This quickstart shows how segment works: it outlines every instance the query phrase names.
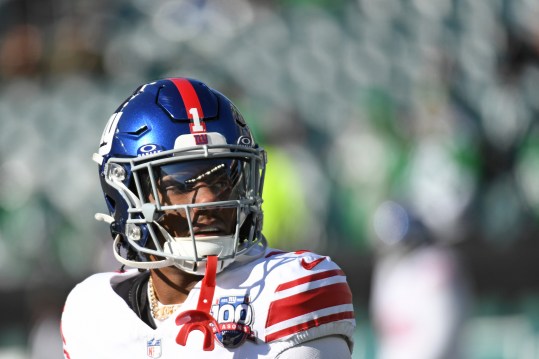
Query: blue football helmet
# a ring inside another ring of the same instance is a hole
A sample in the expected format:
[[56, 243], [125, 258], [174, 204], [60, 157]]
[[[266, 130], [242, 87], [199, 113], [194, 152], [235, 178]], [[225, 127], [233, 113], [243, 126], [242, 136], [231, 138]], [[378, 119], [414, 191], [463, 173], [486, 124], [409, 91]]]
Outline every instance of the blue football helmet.
[[228, 98], [198, 80], [185, 78], [169, 78], [146, 84], [137, 89], [111, 116], [102, 135], [98, 151], [93, 158], [98, 164], [101, 184], [110, 215], [97, 214], [96, 218], [110, 223], [113, 237], [115, 257], [123, 264], [142, 269], [152, 269], [173, 265], [189, 273], [204, 275], [206, 256], [217, 255], [219, 272], [257, 243], [264, 243], [261, 233], [263, 215], [261, 209], [266, 153], [255, 141], [241, 114]]

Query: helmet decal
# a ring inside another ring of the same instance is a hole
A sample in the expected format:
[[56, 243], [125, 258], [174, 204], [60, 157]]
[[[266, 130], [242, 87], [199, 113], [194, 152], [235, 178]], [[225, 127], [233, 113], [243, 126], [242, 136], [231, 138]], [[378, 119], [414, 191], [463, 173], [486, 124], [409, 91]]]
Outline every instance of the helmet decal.
[[137, 155], [138, 157], [143, 156], [147, 156], [155, 154], [163, 151], [163, 147], [157, 144], [146, 144], [140, 147], [139, 147], [137, 151]]
[[206, 127], [204, 123], [200, 117], [199, 118], [198, 109], [195, 107], [189, 109], [189, 114], [191, 115], [192, 121], [190, 124], [190, 129], [191, 133], [195, 133], [206, 132]]
[[109, 154], [112, 144], [113, 137], [116, 131], [118, 123], [122, 115], [122, 112], [117, 112], [112, 115], [109, 119], [107, 125], [106, 125], [101, 138], [99, 147], [98, 151], [99, 155], [103, 156]]
[[240, 145], [244, 146], [251, 147], [253, 143], [251, 138], [247, 136], [242, 136], [238, 138], [238, 140], [237, 144]]

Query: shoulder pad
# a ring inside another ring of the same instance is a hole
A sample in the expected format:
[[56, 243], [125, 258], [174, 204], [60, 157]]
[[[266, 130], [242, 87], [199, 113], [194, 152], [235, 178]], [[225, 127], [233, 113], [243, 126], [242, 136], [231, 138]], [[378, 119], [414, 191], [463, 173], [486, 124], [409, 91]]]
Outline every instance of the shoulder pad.
[[272, 257], [272, 261], [281, 261], [273, 269], [280, 279], [269, 307], [266, 325], [266, 341], [272, 341], [293, 335], [312, 328], [343, 321], [353, 323], [354, 317], [351, 291], [347, 283], [345, 273], [329, 257], [320, 255], [307, 251], [299, 251], [290, 253], [268, 253], [267, 258]]

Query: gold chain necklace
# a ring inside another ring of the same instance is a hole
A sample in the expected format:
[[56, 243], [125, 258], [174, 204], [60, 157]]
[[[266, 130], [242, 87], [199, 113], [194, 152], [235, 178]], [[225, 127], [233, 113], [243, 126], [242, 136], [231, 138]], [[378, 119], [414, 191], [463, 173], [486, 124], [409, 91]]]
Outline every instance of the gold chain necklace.
[[148, 293], [151, 312], [153, 317], [158, 320], [164, 320], [171, 316], [182, 304], [177, 304], [165, 305], [158, 301], [156, 295], [151, 275], [148, 282]]

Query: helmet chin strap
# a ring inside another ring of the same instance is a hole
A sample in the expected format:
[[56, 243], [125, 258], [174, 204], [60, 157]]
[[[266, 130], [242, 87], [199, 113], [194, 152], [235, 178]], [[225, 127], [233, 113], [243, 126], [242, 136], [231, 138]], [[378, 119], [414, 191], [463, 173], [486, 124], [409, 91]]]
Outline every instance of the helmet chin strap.
[[155, 269], [162, 268], [174, 265], [174, 259], [168, 258], [163, 260], [155, 261], [136, 261], [127, 259], [121, 256], [117, 249], [119, 244], [121, 240], [121, 236], [119, 233], [115, 238], [113, 244], [113, 253], [116, 259], [121, 263], [128, 266], [136, 268], [147, 269]]
[[[117, 249], [119, 244], [121, 240], [121, 235], [117, 234], [113, 242], [113, 253], [116, 259], [121, 263], [128, 266], [136, 268], [147, 269], [154, 269], [166, 267], [173, 265], [174, 263], [173, 259], [168, 258], [164, 260], [156, 261], [151, 261], [147, 262], [137, 261], [130, 260], [121, 256]], [[95, 213], [95, 219], [99, 221], [103, 221], [110, 224], [114, 222], [114, 218], [106, 214], [100, 213]]]
[[201, 286], [197, 308], [196, 310], [190, 310], [180, 313], [175, 320], [177, 326], [182, 326], [176, 338], [176, 342], [180, 345], [185, 346], [189, 335], [192, 331], [197, 330], [201, 331], [204, 335], [203, 350], [211, 352], [214, 348], [214, 333], [220, 332], [217, 321], [211, 316], [210, 312], [216, 285], [217, 263], [217, 256], [213, 255], [207, 257], [207, 262], [205, 274]]

